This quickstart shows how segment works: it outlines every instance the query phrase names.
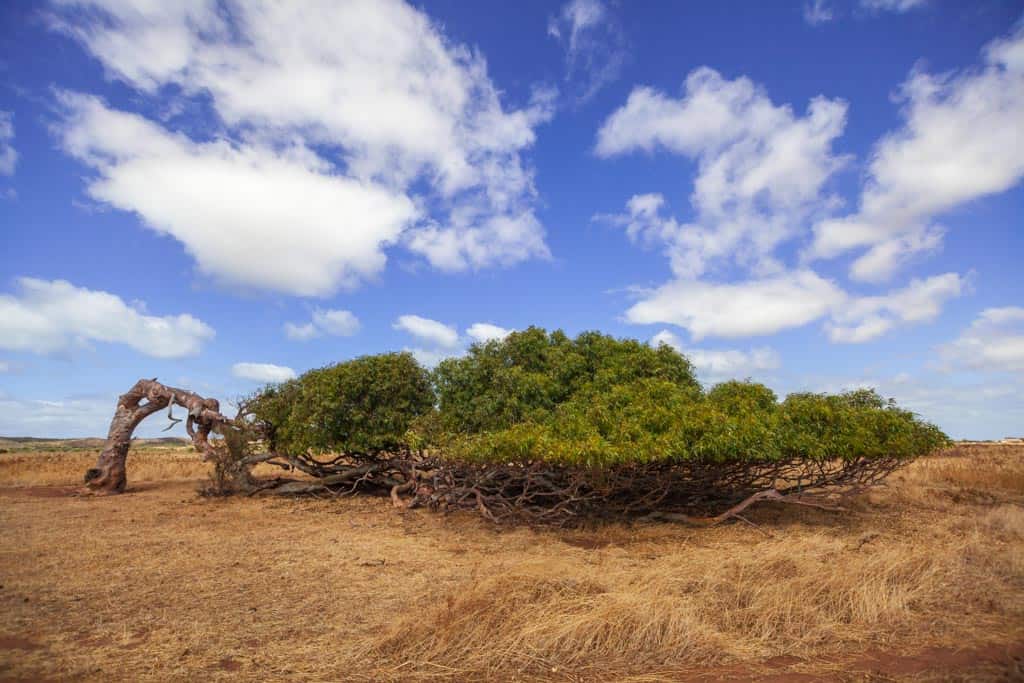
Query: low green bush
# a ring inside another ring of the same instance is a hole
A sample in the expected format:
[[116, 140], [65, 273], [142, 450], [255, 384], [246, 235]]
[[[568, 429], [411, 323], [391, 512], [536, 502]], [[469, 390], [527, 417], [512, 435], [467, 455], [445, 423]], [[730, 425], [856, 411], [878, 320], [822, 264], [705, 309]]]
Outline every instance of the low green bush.
[[470, 462], [519, 463], [535, 462], [592, 467], [688, 461], [715, 463], [913, 457], [940, 448], [948, 440], [940, 430], [868, 389], [834, 395], [796, 393], [780, 403], [771, 388], [748, 380], [722, 382], [704, 394], [687, 359], [665, 344], [655, 348], [630, 340], [621, 340], [591, 332], [571, 340], [559, 331], [551, 334], [532, 328], [502, 340], [472, 347], [466, 357], [444, 361], [434, 373], [442, 423], [448, 427], [443, 448], [445, 455]]
[[948, 438], [937, 428], [868, 389], [834, 395], [798, 393], [780, 402], [772, 389], [752, 381], [726, 381], [704, 392], [688, 359], [667, 345], [652, 346], [588, 331], [575, 338], [533, 327], [498, 340], [472, 345], [465, 356], [442, 361], [430, 374], [407, 352], [368, 356], [308, 372], [297, 379], [261, 390], [247, 405], [276, 450], [283, 452], [340, 452], [369, 455], [423, 448], [454, 461], [485, 464], [538, 463], [594, 468], [691, 462], [720, 463], [847, 460], [914, 457], [942, 447]]
[[257, 422], [262, 424], [272, 449], [283, 453], [330, 452], [374, 455], [387, 452], [398, 452], [409, 448], [409, 430], [413, 423], [433, 409], [434, 397], [428, 373], [408, 352], [367, 356], [310, 371], [293, 380], [266, 387], [246, 402], [246, 408]]

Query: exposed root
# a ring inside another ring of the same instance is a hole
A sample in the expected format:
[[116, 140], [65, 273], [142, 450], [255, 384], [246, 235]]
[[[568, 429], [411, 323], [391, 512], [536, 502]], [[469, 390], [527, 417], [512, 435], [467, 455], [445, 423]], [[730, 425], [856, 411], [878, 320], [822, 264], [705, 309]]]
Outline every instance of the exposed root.
[[689, 524], [699, 526], [713, 526], [734, 518], [738, 519], [752, 526], [758, 527], [740, 514], [755, 503], [762, 501], [771, 501], [781, 503], [799, 505], [835, 512], [846, 512], [845, 508], [794, 496], [786, 496], [776, 489], [769, 489], [753, 494], [736, 505], [717, 515], [708, 517], [697, 517], [678, 513], [655, 511], [648, 515], [649, 519], [683, 522]]
[[569, 526], [597, 519], [644, 518], [686, 523], [698, 526], [712, 526], [734, 518], [754, 525], [740, 514], [756, 503], [770, 502], [803, 506], [833, 512], [847, 512], [843, 507], [820, 495], [853, 492], [877, 482], [901, 463], [893, 460], [862, 460], [824, 463], [790, 462], [744, 463], [740, 466], [717, 464], [663, 464], [594, 470], [539, 463], [524, 465], [470, 465], [406, 453], [387, 458], [363, 456], [338, 456], [324, 462], [307, 455], [288, 457], [295, 468], [316, 478], [299, 481], [281, 478], [261, 487], [260, 492], [283, 495], [312, 495], [325, 492], [343, 496], [358, 492], [388, 496], [397, 509], [424, 507], [438, 511], [473, 510], [494, 522], [513, 521], [555, 526]]

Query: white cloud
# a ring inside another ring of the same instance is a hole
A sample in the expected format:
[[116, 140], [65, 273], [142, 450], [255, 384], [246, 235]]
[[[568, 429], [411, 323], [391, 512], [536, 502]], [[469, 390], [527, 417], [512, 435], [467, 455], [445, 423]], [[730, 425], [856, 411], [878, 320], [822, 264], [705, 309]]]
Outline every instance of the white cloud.
[[[782, 242], [811, 234], [810, 226], [839, 207], [841, 200], [826, 190], [826, 182], [847, 160], [830, 149], [845, 125], [846, 103], [815, 97], [804, 116], [797, 116], [789, 106], [775, 104], [749, 79], [726, 80], [706, 66], [689, 74], [683, 96], [676, 100], [650, 88], [636, 88], [623, 106], [609, 117], [599, 132], [596, 151], [601, 156], [662, 149], [698, 159], [698, 170], [691, 201], [697, 218], [688, 224], [667, 215], [665, 198], [656, 192], [631, 196], [624, 214], [598, 217], [624, 227], [631, 242], [663, 247], [675, 278], [668, 283], [644, 292], [626, 314], [627, 321], [640, 324], [667, 323], [686, 328], [694, 338], [766, 335], [825, 319], [827, 332], [832, 342], [859, 343], [874, 339], [899, 325], [928, 321], [938, 316], [945, 301], [960, 294], [966, 283], [955, 272], [912, 282], [902, 289], [872, 296], [854, 296], [807, 268], [791, 270], [774, 254]], [[853, 276], [869, 280], [871, 274], [896, 267], [909, 255], [940, 248], [943, 229], [931, 225], [887, 239], [852, 264]], [[702, 279], [717, 266], [724, 271], [735, 265], [748, 274], [732, 283]], [[857, 226], [841, 234], [848, 241], [871, 227]]]
[[486, 342], [492, 340], [499, 340], [503, 339], [510, 334], [513, 330], [488, 323], [475, 323], [465, 330], [467, 335], [477, 342]]
[[334, 336], [353, 336], [359, 331], [361, 324], [357, 317], [349, 311], [341, 309], [327, 310], [317, 308], [313, 313], [311, 322], [303, 324], [285, 322], [284, 329], [287, 337], [292, 340], [305, 341], [326, 334]]
[[416, 337], [433, 343], [443, 347], [451, 348], [457, 346], [459, 341], [459, 336], [455, 328], [437, 321], [415, 315], [401, 315], [393, 325], [393, 329], [405, 331]]
[[[78, 396], [44, 399], [24, 398], [5, 395], [0, 391], [0, 433], [7, 436], [50, 437], [90, 437], [104, 434], [116, 407], [117, 396]], [[136, 435], [144, 434], [147, 423], [143, 423]]]
[[[174, 191], [178, 203], [204, 207], [224, 188], [228, 194], [213, 213], [193, 207], [189, 218], [217, 226], [233, 248], [252, 249], [237, 238], [302, 233], [265, 278], [239, 264], [208, 257], [199, 264], [221, 279], [296, 294], [324, 294], [377, 273], [384, 265], [382, 248], [398, 241], [443, 269], [477, 268], [548, 256], [543, 228], [533, 213], [536, 197], [531, 170], [520, 156], [535, 140], [534, 128], [552, 115], [553, 97], [539, 90], [525, 108], [505, 109], [480, 53], [449, 41], [424, 13], [399, 0], [303, 3], [189, 1], [185, 3], [154, 3], [137, 0], [64, 0], [55, 26], [78, 39], [116, 77], [146, 94], [180, 92], [182, 97], [207, 98], [225, 128], [214, 142], [201, 143], [136, 124], [132, 129], [147, 133], [142, 139], [91, 129], [85, 137], [119, 138], [115, 151], [101, 146], [89, 159], [102, 175], [95, 195], [106, 182], [123, 190], [108, 202], [140, 213], [159, 230], [175, 235], [200, 260], [200, 246], [182, 235], [195, 223], [165, 209], [154, 215], [153, 199], [124, 187], [143, 159], [158, 168], [169, 156], [176, 179], [199, 166], [205, 185], [148, 184]], [[292, 257], [314, 257], [308, 274], [293, 268]], [[310, 151], [331, 150], [334, 165]], [[70, 121], [64, 137], [76, 134], [81, 122]], [[294, 207], [297, 196], [312, 198]]]
[[[832, 0], [806, 0], [803, 6], [803, 14], [805, 22], [813, 26], [818, 25], [836, 20], [838, 12]], [[859, 7], [864, 10], [877, 14], [883, 12], [905, 13], [913, 9], [925, 6], [929, 0], [860, 0]]]
[[861, 343], [877, 338], [900, 324], [931, 321], [936, 318], [947, 300], [960, 295], [966, 287], [966, 280], [955, 272], [923, 279], [915, 279], [905, 288], [880, 296], [868, 296], [849, 300], [833, 312], [832, 319], [825, 325], [831, 341], [841, 343]]
[[11, 370], [11, 366], [9, 362], [5, 361], [0, 361], [0, 373], [6, 373]]
[[702, 374], [715, 379], [746, 377], [763, 371], [777, 369], [781, 363], [778, 353], [767, 347], [755, 348], [745, 351], [735, 349], [719, 350], [692, 348], [687, 348], [677, 336], [668, 330], [664, 330], [652, 336], [651, 345], [655, 346], [664, 343], [688, 357], [698, 371]]
[[262, 382], [277, 383], [293, 379], [297, 376], [296, 372], [289, 367], [265, 363], [240, 362], [232, 365], [232, 374], [238, 378]]
[[349, 311], [340, 309], [334, 310], [323, 310], [317, 309], [313, 315], [313, 322], [318, 328], [323, 330], [328, 334], [335, 336], [351, 336], [357, 333], [360, 328], [360, 323], [356, 316]]
[[549, 19], [548, 34], [561, 42], [566, 52], [566, 80], [578, 89], [578, 102], [584, 102], [590, 99], [603, 87], [618, 78], [626, 59], [625, 38], [620, 26], [607, 5], [600, 0], [571, 0], [563, 5], [558, 15]]
[[875, 147], [857, 213], [821, 221], [815, 227], [815, 239], [806, 256], [813, 258], [830, 258], [853, 249], [868, 249], [851, 267], [851, 277], [866, 281], [887, 280], [902, 263], [919, 254], [937, 249], [944, 229], [933, 222], [936, 217], [967, 202], [1012, 188], [1024, 177], [1024, 137], [1016, 133], [1024, 116], [1024, 25], [1005, 38], [991, 43], [984, 49], [984, 67], [953, 74], [932, 75], [919, 70], [912, 73], [902, 87], [904, 127], [882, 139]]
[[410, 352], [422, 365], [433, 368], [444, 359], [465, 354], [464, 344], [471, 340], [478, 342], [484, 342], [494, 339], [502, 339], [513, 331], [488, 323], [475, 323], [465, 330], [467, 338], [460, 338], [455, 328], [437, 321], [414, 315], [402, 315], [393, 324], [394, 329], [404, 331], [429, 344], [429, 347], [405, 347], [404, 350]]
[[803, 16], [805, 21], [811, 25], [817, 25], [829, 22], [835, 18], [835, 14], [833, 9], [827, 0], [811, 0], [803, 4]]
[[299, 341], [306, 341], [317, 337], [320, 333], [312, 322], [300, 325], [294, 323], [288, 322], [284, 324], [284, 330], [288, 339]]
[[929, 0], [860, 0], [861, 6], [869, 10], [882, 11], [891, 11], [899, 13], [903, 13], [913, 9], [925, 6]]
[[456, 356], [461, 355], [461, 352], [454, 351], [451, 349], [426, 349], [417, 347], [411, 348], [406, 346], [403, 350], [411, 353], [418, 362], [425, 367], [430, 368], [434, 368], [444, 359]]
[[954, 341], [940, 347], [940, 354], [951, 364], [978, 370], [1010, 372], [1024, 372], [1024, 307], [1011, 306], [984, 309], [967, 329]]
[[641, 299], [626, 312], [626, 320], [639, 324], [668, 323], [687, 329], [695, 340], [710, 337], [734, 338], [772, 334], [823, 319], [830, 341], [838, 343], [862, 343], [876, 338], [901, 325], [929, 322], [939, 315], [945, 302], [961, 294], [967, 287], [967, 280], [955, 272], [913, 281], [904, 288], [873, 296], [853, 296], [810, 270], [799, 270], [766, 278], [724, 283], [684, 280], [675, 280], [652, 291], [644, 292]]
[[223, 139], [201, 144], [170, 133], [140, 116], [110, 109], [93, 96], [63, 94], [67, 118], [60, 130], [65, 150], [95, 169], [98, 175], [89, 185], [90, 196], [124, 210], [137, 212], [153, 230], [179, 239], [203, 272], [228, 283], [275, 290], [303, 296], [328, 295], [340, 286], [351, 286], [379, 272], [387, 261], [382, 248], [397, 241], [403, 228], [417, 213], [410, 199], [381, 185], [336, 175], [303, 145], [278, 150], [255, 144], [237, 146]]
[[762, 279], [728, 283], [714, 283], [676, 279], [648, 293], [626, 312], [628, 322], [640, 324], [669, 323], [687, 329], [696, 341], [709, 336], [730, 338], [772, 334], [785, 329], [801, 326], [825, 316], [846, 299], [846, 294], [833, 283], [806, 269]]
[[114, 294], [77, 287], [64, 280], [47, 281], [33, 278], [18, 278], [18, 294], [0, 294], [0, 348], [45, 354], [95, 342], [124, 344], [146, 355], [161, 358], [177, 358], [198, 353], [203, 343], [214, 337], [214, 329], [189, 314], [158, 316], [146, 315], [139, 306], [130, 306]]
[[0, 175], [13, 175], [18, 158], [18, 154], [11, 143], [14, 138], [13, 113], [5, 111], [0, 111]]
[[504, 215], [487, 218], [482, 224], [474, 225], [457, 220], [457, 227], [427, 226], [410, 231], [406, 245], [409, 249], [422, 255], [437, 269], [450, 272], [460, 271], [470, 267], [477, 269], [494, 265], [511, 265], [534, 257], [546, 259], [551, 257], [544, 240], [544, 232], [539, 222], [530, 210], [516, 216]]
[[681, 223], [660, 213], [665, 201], [660, 195], [636, 195], [629, 201], [626, 214], [604, 218], [627, 227], [630, 236], [665, 245], [675, 275], [696, 278], [717, 263], [734, 261], [763, 275], [782, 269], [772, 253], [778, 245], [806, 231], [809, 221], [840, 202], [837, 197], [825, 192], [825, 182], [846, 163], [846, 158], [832, 152], [832, 142], [844, 131], [847, 106], [843, 101], [819, 97], [812, 99], [804, 116], [797, 115], [788, 105], [775, 105], [761, 88], [745, 77], [727, 80], [711, 68], [701, 67], [688, 74], [682, 97], [677, 99], [647, 87], [634, 88], [626, 103], [606, 119], [598, 134], [596, 150], [599, 157], [662, 149], [698, 160], [698, 171], [691, 200], [696, 216], [694, 223]]

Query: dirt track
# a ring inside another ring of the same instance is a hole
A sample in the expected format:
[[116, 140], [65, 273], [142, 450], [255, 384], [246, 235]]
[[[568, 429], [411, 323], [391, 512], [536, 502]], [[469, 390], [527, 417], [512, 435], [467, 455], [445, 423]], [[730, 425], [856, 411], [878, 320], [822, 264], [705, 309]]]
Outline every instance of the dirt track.
[[396, 512], [382, 499], [311, 500], [203, 499], [195, 495], [197, 480], [137, 481], [126, 495], [108, 498], [77, 498], [75, 486], [0, 487], [0, 612], [0, 677], [9, 680], [384, 679], [617, 680], [1011, 680], [1024, 674], [1024, 518], [1018, 454], [991, 491], [948, 482], [950, 469], [910, 473], [895, 490], [864, 500], [856, 513], [843, 519], [827, 513], [763, 507], [752, 517], [764, 530], [738, 525], [696, 530], [667, 524], [615, 525], [587, 531], [497, 530], [475, 517]]

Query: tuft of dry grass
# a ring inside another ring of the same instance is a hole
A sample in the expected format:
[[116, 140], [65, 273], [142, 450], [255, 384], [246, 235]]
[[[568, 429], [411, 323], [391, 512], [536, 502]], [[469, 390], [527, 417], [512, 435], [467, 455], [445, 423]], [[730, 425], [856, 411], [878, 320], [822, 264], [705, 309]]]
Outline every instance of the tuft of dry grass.
[[1018, 631], [1024, 624], [1021, 561], [1023, 546], [1019, 541], [1005, 553], [995, 552], [985, 531], [1009, 518], [1005, 512], [984, 519], [964, 534], [955, 524], [932, 528], [927, 539], [870, 534], [856, 538], [817, 529], [800, 530], [739, 548], [733, 543], [666, 549], [665, 554], [637, 563], [583, 565], [556, 558], [510, 567], [438, 595], [426, 610], [415, 610], [395, 622], [384, 636], [374, 640], [366, 655], [389, 664], [397, 679], [411, 669], [442, 671], [458, 663], [452, 677], [497, 678], [506, 670], [535, 675], [564, 668], [596, 676], [609, 670], [637, 674], [649, 669], [685, 670], [688, 666], [759, 660], [785, 655], [811, 659], [823, 651], [840, 653], [908, 631], [924, 643], [936, 638], [981, 640], [1013, 623]]
[[996, 494], [1021, 494], [1024, 490], [1024, 446], [992, 445], [956, 446], [935, 456], [920, 459], [906, 470], [910, 483], [933, 488], [938, 487], [990, 496]]
[[803, 675], [828, 680], [999, 680], [1020, 674], [1024, 625], [1024, 447], [995, 451], [973, 447], [917, 461], [891, 478], [889, 485], [859, 497], [846, 515], [769, 505], [751, 510], [757, 529], [738, 523], [702, 530], [663, 523], [611, 524], [587, 530], [498, 529], [473, 516], [394, 511], [386, 500], [199, 499], [193, 491], [207, 468], [190, 452], [132, 451], [127, 495], [108, 498], [51, 497], [39, 483], [74, 484], [95, 453], [36, 460], [0, 455], [0, 612], [0, 677], [141, 680], [185, 679], [654, 681], [791, 679]]

